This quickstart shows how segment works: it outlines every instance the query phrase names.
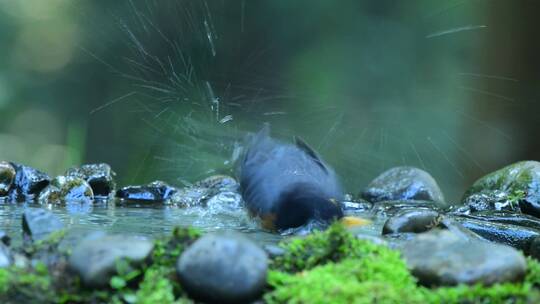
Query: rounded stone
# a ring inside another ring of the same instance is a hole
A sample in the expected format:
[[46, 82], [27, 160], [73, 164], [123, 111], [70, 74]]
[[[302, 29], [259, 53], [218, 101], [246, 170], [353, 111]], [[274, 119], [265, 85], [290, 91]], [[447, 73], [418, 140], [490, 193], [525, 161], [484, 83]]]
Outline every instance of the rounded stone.
[[429, 209], [411, 209], [407, 210], [402, 210], [397, 213], [386, 221], [383, 227], [382, 234], [399, 233], [407, 232], [418, 233], [427, 231], [438, 225], [442, 217], [437, 211]]
[[16, 172], [15, 168], [9, 163], [4, 161], [0, 161], [0, 196], [3, 196], [7, 195], [15, 178]]
[[245, 303], [255, 300], [263, 291], [266, 281], [268, 262], [267, 253], [253, 242], [240, 234], [231, 232], [209, 233], [198, 240], [185, 251], [177, 261], [177, 271], [181, 283], [190, 296], [203, 302], [216, 303]]
[[446, 230], [434, 230], [427, 233], [418, 234], [400, 249], [413, 275], [418, 279], [420, 284], [427, 286], [452, 286], [462, 284], [472, 285], [476, 284], [489, 285], [500, 283], [521, 281], [525, 277], [527, 265], [525, 258], [521, 252], [509, 246], [482, 241], [466, 241]]
[[384, 172], [373, 180], [361, 194], [363, 198], [371, 202], [376, 202], [390, 200], [420, 200], [440, 202], [444, 202], [443, 194], [435, 180], [430, 174], [420, 169], [412, 167], [395, 167]]
[[132, 263], [139, 263], [147, 259], [152, 251], [153, 247], [153, 242], [143, 238], [133, 236], [119, 235], [108, 235], [95, 238], [89, 238], [82, 241], [75, 247], [69, 259], [69, 265], [81, 278], [85, 285], [93, 287], [102, 287], [107, 285], [116, 271], [116, 263], [118, 259], [127, 259]]

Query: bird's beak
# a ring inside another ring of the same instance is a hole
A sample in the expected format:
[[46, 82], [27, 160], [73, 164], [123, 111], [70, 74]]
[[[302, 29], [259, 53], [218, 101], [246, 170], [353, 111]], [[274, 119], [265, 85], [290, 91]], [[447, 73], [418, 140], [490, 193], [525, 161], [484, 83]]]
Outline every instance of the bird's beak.
[[342, 218], [341, 217], [340, 221], [344, 226], [348, 228], [360, 226], [364, 226], [368, 225], [372, 223], [372, 221], [358, 217], [352, 216], [346, 216]]

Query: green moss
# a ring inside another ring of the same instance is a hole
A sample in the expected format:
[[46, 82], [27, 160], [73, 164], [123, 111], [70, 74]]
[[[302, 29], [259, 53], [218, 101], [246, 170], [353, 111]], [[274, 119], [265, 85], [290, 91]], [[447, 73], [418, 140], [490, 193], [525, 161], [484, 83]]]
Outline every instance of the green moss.
[[[58, 275], [51, 275], [46, 265], [40, 263], [24, 268], [18, 268], [14, 266], [0, 270], [0, 303], [190, 303], [183, 292], [176, 277], [175, 264], [182, 251], [201, 235], [197, 230], [189, 228], [176, 228], [169, 236], [156, 240], [152, 257], [148, 263], [140, 265], [133, 265], [127, 260], [118, 260], [116, 266], [117, 274], [112, 277], [108, 288], [95, 290], [86, 288], [80, 283], [80, 279], [65, 270]], [[64, 235], [64, 231], [53, 234], [45, 240], [21, 248], [19, 251], [31, 259], [43, 257], [47, 258], [48, 254], [54, 254], [61, 259], [67, 255], [58, 251], [58, 246]], [[59, 265], [51, 265], [53, 270]]]
[[33, 268], [21, 268], [13, 266], [5, 269], [0, 269], [0, 303], [25, 303], [29, 302], [48, 303], [52, 303], [55, 298], [54, 292], [51, 287], [52, 287], [51, 278], [45, 265], [41, 263], [37, 263]]
[[[276, 258], [272, 261], [271, 268], [284, 271], [292, 272], [310, 269], [316, 266], [331, 262], [337, 262], [345, 258], [360, 258], [366, 255], [370, 255], [389, 254], [390, 251], [384, 247], [376, 245], [368, 241], [358, 239], [344, 228], [343, 225], [336, 223], [323, 232], [316, 232], [303, 239], [294, 239], [279, 245], [285, 250], [285, 254]], [[398, 254], [392, 252], [393, 256]]]
[[[283, 256], [273, 261], [268, 277], [268, 282], [271, 289], [264, 295], [264, 299], [269, 303], [434, 303], [540, 303], [540, 264], [535, 260], [529, 258], [527, 275], [523, 283], [514, 283], [498, 284], [487, 287], [479, 285], [435, 288], [431, 289], [417, 285], [415, 278], [410, 274], [404, 262], [396, 251], [364, 241], [358, 240], [339, 226], [332, 226], [328, 231], [316, 233], [303, 239], [295, 240], [282, 245], [286, 252]], [[310, 259], [309, 254], [314, 254]], [[295, 259], [305, 259], [300, 261]]]

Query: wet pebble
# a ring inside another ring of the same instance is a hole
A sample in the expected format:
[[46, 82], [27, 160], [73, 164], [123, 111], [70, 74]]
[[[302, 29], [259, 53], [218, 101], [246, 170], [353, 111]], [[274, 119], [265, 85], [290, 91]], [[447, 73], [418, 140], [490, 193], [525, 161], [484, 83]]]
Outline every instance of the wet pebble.
[[349, 199], [342, 202], [341, 201], [342, 208], [344, 212], [364, 212], [369, 210], [373, 207], [372, 203], [362, 199], [358, 199], [352, 200], [354, 199], [350, 198]]
[[0, 243], [2, 243], [7, 246], [9, 246], [11, 242], [11, 238], [7, 234], [5, 231], [1, 230], [0, 231]]
[[4, 161], [0, 161], [0, 197], [2, 196], [6, 196], [8, 193], [12, 185], [15, 178], [16, 172], [14, 167], [9, 163]]
[[170, 199], [177, 191], [177, 189], [161, 181], [155, 181], [147, 185], [137, 186], [130, 186], [124, 187], [120, 189], [116, 192], [116, 197], [125, 201], [130, 201], [140, 203], [162, 203]]
[[437, 211], [441, 210], [438, 207], [433, 205], [433, 202], [429, 201], [413, 200], [397, 200], [395, 201], [383, 201], [374, 203], [373, 206], [369, 212], [375, 216], [386, 217], [390, 217], [403, 210], [408, 210], [421, 208], [425, 209], [429, 209]]
[[10, 194], [10, 198], [14, 201], [26, 201], [34, 199], [50, 182], [50, 177], [46, 174], [38, 170], [28, 166], [12, 163], [11, 163], [16, 171], [15, 179], [11, 188]]
[[203, 188], [212, 189], [214, 194], [218, 192], [229, 191], [237, 191], [239, 187], [238, 182], [232, 177], [225, 175], [215, 175], [204, 179], [194, 184], [195, 187]]
[[254, 300], [261, 294], [266, 283], [266, 277], [268, 265], [267, 254], [253, 242], [240, 234], [231, 232], [211, 233], [204, 236], [191, 245], [181, 256], [177, 263], [177, 271], [181, 284], [190, 296], [201, 301], [211, 303], [247, 303]]
[[534, 161], [523, 161], [505, 167], [489, 174], [477, 180], [465, 193], [463, 201], [465, 202], [472, 196], [478, 193], [488, 193], [488, 191], [497, 191], [504, 192], [510, 202], [517, 202], [520, 210], [524, 213], [540, 217], [540, 162]]
[[116, 188], [116, 184], [113, 178], [117, 175], [111, 168], [108, 164], [102, 163], [97, 164], [86, 164], [79, 167], [71, 168], [67, 170], [65, 175], [69, 177], [75, 177], [83, 179], [90, 185], [95, 196], [101, 198], [107, 198], [110, 194], [114, 192]]
[[418, 278], [420, 284], [427, 286], [452, 286], [460, 284], [474, 285], [475, 284], [490, 285], [498, 283], [522, 281], [526, 272], [526, 260], [522, 253], [511, 247], [482, 241], [465, 241], [446, 230], [433, 230], [426, 233], [419, 234], [400, 249], [413, 275]]
[[74, 203], [92, 203], [94, 199], [93, 191], [89, 184], [82, 178], [70, 176], [59, 176], [52, 180], [51, 184], [44, 189], [39, 195], [38, 202], [42, 204]]
[[442, 192], [433, 177], [428, 173], [420, 169], [412, 167], [395, 167], [384, 172], [373, 180], [361, 194], [363, 198], [371, 202], [375, 202], [391, 200], [416, 200], [433, 201], [440, 205], [444, 205], [444, 198]]
[[520, 212], [519, 203], [513, 199], [513, 197], [506, 192], [498, 190], [485, 190], [480, 192], [473, 194], [467, 197], [463, 201], [463, 206], [458, 209], [458, 212], [465, 213], [472, 213], [486, 211], [505, 211]]
[[498, 243], [507, 245], [523, 251], [527, 254], [532, 242], [532, 241], [540, 235], [540, 230], [522, 226], [507, 224], [486, 221], [460, 217], [455, 217], [456, 222], [457, 221], [466, 228], [472, 231], [487, 240]]
[[419, 233], [427, 231], [439, 225], [442, 217], [437, 211], [429, 209], [422, 209], [418, 208], [418, 209], [401, 210], [387, 220], [384, 225], [382, 230], [382, 234], [401, 233], [406, 232]]
[[85, 285], [93, 287], [102, 287], [107, 285], [112, 277], [116, 272], [116, 261], [120, 259], [127, 259], [134, 264], [142, 262], [148, 258], [153, 248], [153, 243], [149, 240], [133, 236], [117, 235], [108, 235], [104, 236], [90, 238], [83, 240], [76, 245], [69, 259], [69, 267], [79, 275]]
[[55, 215], [49, 211], [44, 209], [36, 208], [27, 208], [23, 213], [22, 222], [23, 234], [26, 239], [30, 239], [34, 241], [41, 240], [46, 238], [54, 232], [62, 230], [64, 226], [61, 220]]
[[1, 243], [0, 244], [0, 268], [4, 268], [9, 267], [12, 263], [12, 256], [10, 250], [5, 244]]
[[179, 189], [171, 196], [170, 201], [169, 199], [170, 204], [185, 208], [203, 205], [208, 198], [208, 189], [204, 188], [194, 187], [187, 187]]

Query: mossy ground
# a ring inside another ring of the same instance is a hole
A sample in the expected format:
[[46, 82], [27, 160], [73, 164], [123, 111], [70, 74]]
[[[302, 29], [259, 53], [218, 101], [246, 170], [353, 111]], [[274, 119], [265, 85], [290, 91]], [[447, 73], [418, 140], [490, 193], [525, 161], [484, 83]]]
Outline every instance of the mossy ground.
[[488, 287], [480, 286], [461, 286], [429, 289], [418, 285], [415, 279], [409, 272], [399, 253], [382, 246], [375, 245], [367, 241], [357, 239], [337, 224], [324, 232], [316, 233], [304, 239], [298, 239], [282, 245], [286, 253], [273, 261], [268, 280], [271, 289], [263, 296], [267, 303], [540, 303], [540, 293], [537, 288], [540, 284], [540, 265], [536, 260], [528, 259], [528, 275], [523, 283], [515, 283], [499, 284]]
[[[340, 225], [333, 225], [327, 231], [315, 233], [302, 239], [292, 239], [281, 244], [286, 253], [271, 260], [268, 276], [268, 286], [262, 298], [266, 303], [540, 303], [540, 263], [529, 258], [527, 277], [523, 283], [500, 284], [488, 287], [478, 286], [462, 286], [431, 289], [419, 286], [397, 251], [356, 238]], [[134, 267], [127, 261], [118, 261], [117, 268], [118, 274], [111, 279], [109, 288], [99, 290], [88, 290], [80, 284], [78, 278], [66, 272], [59, 273], [57, 268], [64, 262], [62, 254], [53, 264], [35, 263], [25, 267], [12, 267], [0, 270], [0, 303], [192, 303], [176, 280], [175, 264], [178, 257], [186, 247], [199, 237], [200, 233], [191, 229], [175, 229], [171, 236], [156, 241], [151, 260], [141, 266]], [[51, 242], [45, 242], [26, 253], [30, 258], [44, 251], [50, 252], [58, 237]]]

